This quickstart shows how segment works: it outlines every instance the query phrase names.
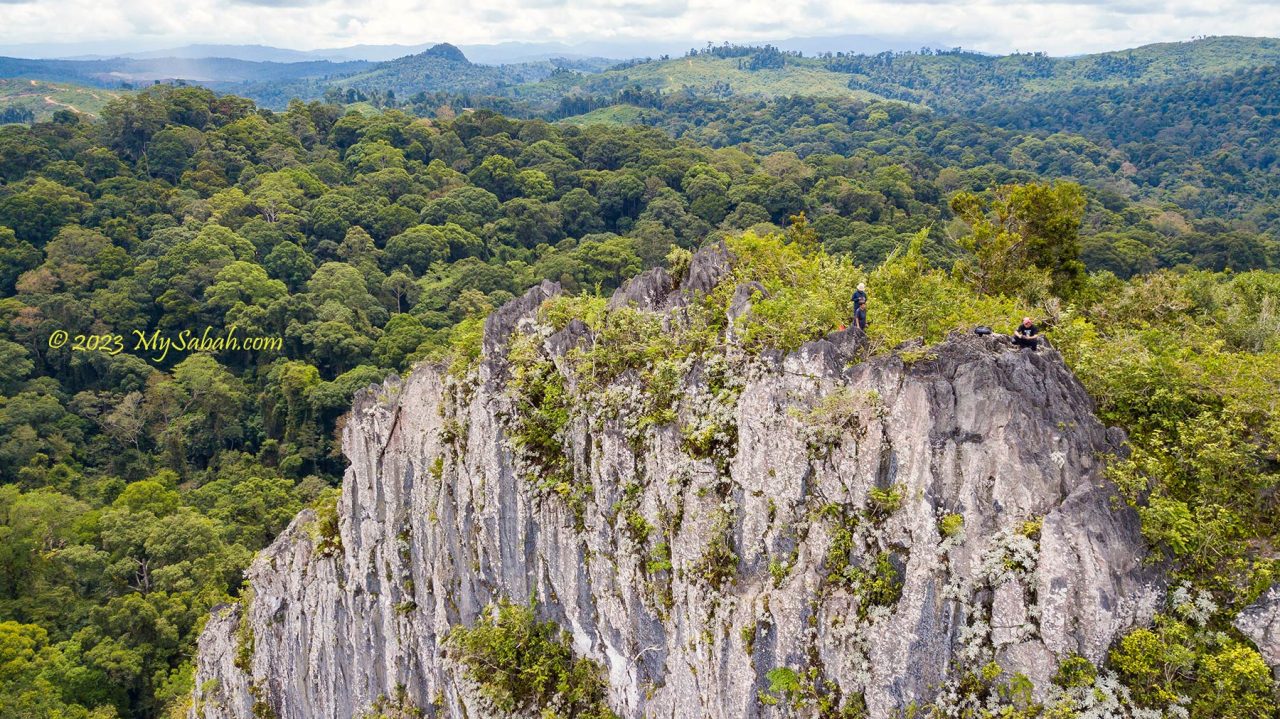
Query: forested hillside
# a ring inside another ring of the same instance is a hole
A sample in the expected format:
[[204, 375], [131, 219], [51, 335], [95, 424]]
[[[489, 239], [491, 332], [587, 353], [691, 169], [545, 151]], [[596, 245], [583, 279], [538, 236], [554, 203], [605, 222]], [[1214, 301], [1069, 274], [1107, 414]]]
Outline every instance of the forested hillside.
[[578, 100], [602, 96], [608, 97], [620, 92], [640, 92], [660, 94], [684, 92], [705, 98], [740, 96], [767, 98], [801, 95], [838, 98], [876, 98], [877, 94], [850, 87], [848, 76], [830, 71], [821, 60], [783, 53], [772, 47], [728, 46], [695, 52], [679, 57], [625, 62], [599, 73], [560, 73], [544, 81], [511, 88], [502, 94], [529, 104], [533, 109], [544, 111], [561, 99]]
[[[651, 125], [717, 147], [749, 142], [759, 149], [788, 149], [802, 156], [870, 142], [877, 132], [892, 137], [889, 152], [914, 145], [933, 158], [943, 154], [950, 164], [970, 165], [988, 154], [1002, 168], [1068, 177], [1106, 193], [1175, 206], [1195, 218], [1241, 221], [1241, 226], [1274, 235], [1277, 221], [1275, 68], [1280, 59], [1280, 43], [1270, 39], [1223, 37], [1072, 58], [1027, 54], [998, 57], [955, 51], [802, 57], [766, 46], [714, 46], [682, 57], [632, 61], [598, 74], [559, 70], [540, 82], [510, 85], [480, 82], [463, 89], [434, 80], [422, 84], [437, 90], [386, 98], [385, 90], [399, 73], [390, 67], [374, 74], [384, 91], [370, 90], [380, 106], [397, 106], [418, 115], [450, 114], [460, 107], [486, 107], [510, 114], [571, 122]], [[360, 99], [365, 80], [355, 77], [334, 82], [346, 90], [330, 94], [330, 99]], [[866, 108], [879, 96], [910, 104], [879, 104], [873, 117]]]
[[992, 102], [1029, 99], [1041, 93], [1154, 84], [1227, 74], [1238, 70], [1275, 65], [1280, 59], [1280, 40], [1271, 38], [1211, 37], [1188, 42], [1155, 44], [1127, 50], [1065, 58], [1052, 57], [1042, 53], [1018, 53], [1001, 57], [961, 51], [928, 51], [920, 53], [883, 53], [876, 55], [838, 55], [825, 58], [825, 65], [832, 71], [853, 75], [850, 86], [888, 97], [921, 103], [943, 110], [960, 112]]
[[470, 62], [458, 48], [443, 42], [416, 54], [381, 63], [367, 65], [363, 70], [318, 78], [307, 77], [287, 82], [270, 80], [208, 84], [212, 89], [248, 97], [267, 107], [284, 108], [292, 98], [321, 99], [327, 102], [369, 108], [400, 108], [410, 111], [419, 106], [440, 107], [431, 98], [447, 97], [461, 106], [469, 106], [473, 97], [482, 106], [505, 109], [509, 113], [530, 116], [538, 113], [532, 106], [509, 99], [507, 95], [528, 96], [520, 88], [554, 77], [579, 77], [578, 71], [599, 70], [599, 61], [562, 59], [499, 65], [484, 65]]
[[57, 110], [67, 110], [92, 117], [97, 115], [108, 102], [119, 97], [122, 92], [68, 85], [63, 85], [32, 80], [0, 80], [0, 124], [17, 123], [27, 123], [50, 120]]
[[1280, 184], [1276, 180], [1280, 148], [1280, 69], [1274, 64], [1218, 76], [1194, 78], [1148, 86], [1064, 91], [1044, 94], [1029, 102], [1000, 101], [973, 112], [977, 120], [1010, 129], [1077, 133], [1122, 152], [1128, 160], [1130, 180], [1145, 191], [1164, 191], [1171, 200], [1204, 216], [1241, 217], [1266, 228], [1276, 228]]
[[1280, 63], [1280, 41], [1271, 38], [1205, 37], [1191, 42], [1154, 44], [1127, 50], [1063, 58], [1034, 52], [997, 56], [955, 49], [867, 54], [837, 52], [808, 56], [767, 45], [706, 45], [676, 57], [636, 58], [610, 66], [598, 58], [566, 59], [496, 65], [474, 64], [457, 48], [444, 42], [421, 52], [385, 62], [349, 61], [258, 62], [215, 57], [125, 58], [82, 60], [35, 60], [0, 57], [0, 76], [115, 87], [163, 81], [184, 81], [246, 96], [274, 109], [283, 109], [291, 98], [318, 99], [333, 90], [371, 96], [393, 91], [388, 104], [405, 103], [415, 94], [447, 93], [514, 100], [525, 114], [544, 114], [564, 98], [598, 98], [635, 90], [659, 93], [690, 92], [703, 97], [743, 96], [761, 98], [803, 95], [809, 96], [895, 99], [959, 115], [992, 103], [1028, 100], [1041, 94], [1089, 89], [1128, 88], [1219, 76]]
[[[1125, 153], [1073, 134], [1042, 135], [944, 119], [900, 103], [798, 99], [712, 101], [691, 93], [662, 98], [649, 127], [555, 124], [451, 107], [428, 120], [394, 110], [364, 115], [333, 104], [292, 102], [280, 113], [205, 89], [162, 85], [113, 101], [95, 122], [65, 110], [48, 122], [0, 127], [0, 618], [0, 716], [151, 717], [181, 710], [191, 690], [192, 643], [211, 606], [238, 596], [246, 563], [305, 505], [330, 512], [343, 464], [334, 439], [354, 391], [423, 359], [463, 365], [477, 352], [481, 317], [544, 278], [587, 296], [608, 292], [646, 267], [686, 263], [689, 250], [749, 230], [768, 239], [753, 250], [770, 269], [839, 258], [841, 268], [871, 277], [883, 346], [1029, 310], [1044, 317], [1111, 422], [1131, 429], [1133, 454], [1115, 470], [1128, 499], [1143, 505], [1150, 539], [1185, 579], [1223, 608], [1192, 615], [1174, 606], [1162, 625], [1117, 649], [1114, 667], [1142, 706], [1186, 695], [1196, 717], [1245, 716], [1270, 705], [1256, 650], [1218, 630], [1273, 579], [1279, 428], [1274, 400], [1280, 343], [1275, 216], [1273, 188], [1252, 179], [1234, 193], [1207, 179], [1198, 198], [1169, 178], [1201, 171], [1191, 158], [1146, 176]], [[819, 335], [843, 320], [844, 296], [799, 281], [800, 294], [776, 307], [786, 342]], [[270, 349], [196, 352], [136, 349], [137, 338], [232, 328], [242, 337], [279, 339]], [[1247, 170], [1260, 173], [1272, 166], [1259, 156]]]
[[[1269, 70], [1246, 73], [1258, 79], [1238, 102], [1224, 96], [1220, 105], [1209, 102], [1169, 105], [1163, 113], [1145, 91], [1132, 91], [1133, 113], [1150, 119], [1133, 123], [1122, 113], [1100, 115], [1117, 128], [1114, 141], [1108, 138], [1109, 126], [1086, 125], [1087, 136], [1073, 129], [1079, 125], [1052, 113], [1053, 104], [1020, 106], [976, 120], [945, 116], [901, 104], [798, 97], [768, 101], [733, 98], [711, 100], [682, 93], [664, 97], [631, 93], [626, 104], [605, 105], [572, 122], [654, 126], [708, 146], [725, 147], [748, 143], [759, 152], [790, 151], [803, 158], [811, 154], [887, 155], [946, 192], [964, 185], [956, 169], [985, 174], [987, 184], [1046, 175], [1071, 179], [1088, 187], [1100, 207], [1117, 212], [1129, 203], [1142, 203], [1145, 212], [1174, 211], [1150, 225], [1123, 220], [1125, 233], [1147, 249], [1128, 242], [1121, 250], [1108, 241], [1106, 248], [1085, 237], [1089, 264], [1125, 275], [1138, 269], [1175, 265], [1191, 259], [1169, 244], [1195, 243], [1198, 266], [1265, 266], [1280, 216], [1274, 172], [1275, 121], [1264, 101]], [[1099, 213], [1089, 221], [1099, 233], [1118, 226]], [[1260, 112], [1248, 102], [1256, 87]], [[997, 124], [1030, 125], [1029, 129], [1005, 129]], [[1166, 221], [1175, 221], [1183, 230], [1173, 231]]]

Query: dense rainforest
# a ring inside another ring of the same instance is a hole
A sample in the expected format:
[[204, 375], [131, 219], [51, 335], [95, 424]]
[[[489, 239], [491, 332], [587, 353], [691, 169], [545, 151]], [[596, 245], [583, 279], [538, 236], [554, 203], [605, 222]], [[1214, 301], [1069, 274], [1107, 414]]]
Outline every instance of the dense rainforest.
[[[771, 322], [758, 340], [787, 347], [846, 323], [844, 286], [856, 276], [870, 283], [875, 346], [938, 341], [950, 330], [1035, 313], [1098, 401], [1101, 418], [1130, 431], [1130, 454], [1111, 469], [1124, 499], [1138, 506], [1157, 561], [1166, 562], [1184, 588], [1155, 626], [1127, 635], [1106, 667], [1078, 666], [1061, 680], [1064, 692], [1106, 678], [1133, 708], [1181, 706], [1194, 717], [1252, 717], [1275, 711], [1268, 668], [1228, 620], [1276, 579], [1277, 491], [1280, 472], [1280, 261], [1268, 188], [1252, 182], [1211, 202], [1163, 186], [1175, 172], [1199, 172], [1196, 158], [1170, 158], [1159, 175], [1142, 176], [1114, 149], [1073, 134], [1042, 135], [937, 117], [892, 101], [667, 97], [655, 126], [552, 123], [450, 109], [427, 120], [396, 110], [364, 114], [321, 102], [293, 102], [278, 112], [201, 88], [162, 85], [110, 102], [96, 122], [62, 111], [49, 122], [0, 127], [0, 668], [0, 715], [8, 717], [154, 717], [181, 714], [191, 693], [194, 640], [210, 608], [238, 596], [248, 561], [306, 505], [329, 511], [344, 466], [336, 439], [354, 391], [421, 360], [465, 363], [476, 351], [483, 316], [541, 279], [555, 280], [590, 305], [648, 266], [680, 267], [689, 250], [727, 237], [781, 299], [761, 310]], [[240, 337], [267, 338], [266, 348], [160, 352], [138, 338], [226, 333], [233, 326]], [[973, 691], [1007, 699], [977, 666]]]

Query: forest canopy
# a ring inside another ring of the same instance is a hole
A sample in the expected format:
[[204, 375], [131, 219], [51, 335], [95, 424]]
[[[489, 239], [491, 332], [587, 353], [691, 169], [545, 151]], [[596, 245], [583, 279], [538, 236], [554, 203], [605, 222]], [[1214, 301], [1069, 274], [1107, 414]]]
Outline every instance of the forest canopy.
[[[802, 100], [704, 102], [689, 97], [665, 99], [662, 127], [559, 124], [478, 111], [426, 119], [393, 110], [367, 115], [329, 104], [293, 102], [281, 113], [199, 88], [162, 85], [113, 101], [96, 122], [62, 111], [50, 122], [0, 127], [0, 618], [0, 713], [7, 717], [152, 717], [180, 711], [191, 690], [194, 639], [211, 607], [237, 597], [247, 563], [306, 505], [330, 507], [344, 466], [335, 435], [354, 392], [424, 360], [466, 365], [485, 314], [544, 278], [594, 302], [649, 266], [677, 267], [689, 251], [723, 239], [778, 300], [764, 304], [745, 341], [788, 348], [843, 324], [849, 283], [866, 278], [876, 299], [871, 337], [880, 352], [979, 323], [1005, 324], [1034, 311], [1097, 398], [1102, 419], [1129, 429], [1132, 455], [1112, 468], [1125, 499], [1141, 507], [1147, 536], [1187, 583], [1212, 593], [1225, 612], [1177, 639], [1188, 649], [1163, 688], [1194, 699], [1192, 716], [1212, 716], [1215, 681], [1256, 679], [1253, 649], [1216, 638], [1226, 616], [1272, 582], [1280, 429], [1274, 402], [1280, 364], [1280, 251], [1258, 225], [1213, 217], [1213, 206], [1137, 191], [1116, 154], [1075, 135], [1039, 136], [934, 118], [897, 103]], [[51, 335], [126, 336], [233, 327], [246, 336], [280, 337], [279, 350], [151, 354], [52, 347]], [[1116, 671], [1136, 687], [1148, 681], [1134, 642], [1117, 650]]]

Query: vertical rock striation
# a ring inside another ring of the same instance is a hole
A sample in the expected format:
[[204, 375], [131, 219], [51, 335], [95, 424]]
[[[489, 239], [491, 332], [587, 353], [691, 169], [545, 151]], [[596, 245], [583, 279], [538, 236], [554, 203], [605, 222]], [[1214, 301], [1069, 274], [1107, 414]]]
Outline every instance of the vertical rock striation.
[[[787, 354], [690, 359], [671, 423], [639, 424], [627, 401], [647, 392], [634, 372], [623, 374], [589, 402], [576, 403], [560, 439], [583, 503], [578, 507], [536, 485], [514, 432], [507, 349], [513, 335], [534, 334], [539, 351], [575, 386], [566, 353], [593, 340], [580, 321], [554, 333], [537, 322], [537, 308], [559, 288], [545, 282], [487, 320], [480, 367], [461, 382], [428, 365], [358, 395], [342, 432], [349, 464], [338, 509], [338, 538], [322, 538], [314, 512], [305, 512], [252, 564], [250, 600], [216, 612], [200, 640], [195, 714], [210, 719], [266, 716], [282, 719], [345, 719], [362, 714], [378, 697], [403, 696], [434, 717], [495, 716], [442, 643], [452, 626], [471, 623], [492, 600], [537, 601], [538, 613], [567, 629], [575, 652], [600, 662], [607, 674], [611, 705], [622, 717], [782, 717], [788, 704], [762, 702], [771, 669], [789, 668], [801, 679], [797, 697], [821, 694], [846, 704], [861, 696], [872, 717], [933, 697], [956, 679], [958, 669], [995, 662], [1045, 688], [1060, 659], [1076, 654], [1099, 662], [1117, 634], [1149, 617], [1161, 595], [1158, 578], [1144, 564], [1137, 518], [1114, 505], [1102, 462], [1122, 441], [1093, 418], [1091, 401], [1055, 351], [1017, 352], [995, 338], [957, 336], [923, 353], [858, 358], [858, 338], [844, 331]], [[705, 291], [723, 271], [723, 258], [705, 251], [696, 255], [683, 288], [660, 270], [639, 277], [615, 296], [612, 306], [678, 313], [695, 283]], [[691, 451], [688, 427], [712, 426], [715, 452]]]

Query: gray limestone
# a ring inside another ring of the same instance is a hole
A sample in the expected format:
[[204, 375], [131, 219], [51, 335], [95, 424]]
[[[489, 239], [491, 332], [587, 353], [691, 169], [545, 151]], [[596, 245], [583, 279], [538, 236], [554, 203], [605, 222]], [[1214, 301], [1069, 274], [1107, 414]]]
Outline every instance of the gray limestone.
[[[482, 367], [461, 382], [428, 365], [358, 394], [342, 434], [348, 468], [339, 505], [340, 550], [321, 556], [314, 514], [306, 511], [252, 564], [248, 607], [218, 609], [200, 640], [195, 709], [206, 719], [247, 719], [256, 700], [282, 719], [349, 719], [399, 688], [431, 717], [495, 716], [441, 646], [451, 626], [471, 623], [494, 598], [538, 602], [539, 613], [567, 629], [575, 651], [605, 667], [612, 706], [622, 717], [727, 718], [784, 716], [787, 708], [759, 702], [770, 669], [815, 667], [845, 698], [861, 692], [873, 717], [931, 697], [962, 667], [994, 660], [1043, 684], [1060, 659], [1076, 653], [1098, 662], [1117, 635], [1149, 618], [1163, 595], [1160, 579], [1146, 564], [1136, 515], [1111, 501], [1115, 491], [1102, 476], [1104, 458], [1122, 439], [1098, 422], [1089, 398], [1055, 351], [1019, 352], [998, 339], [956, 335], [910, 365], [894, 354], [861, 359], [856, 332], [839, 332], [790, 354], [729, 357], [743, 385], [733, 406], [714, 408], [736, 427], [736, 445], [722, 463], [690, 457], [674, 424], [637, 431], [595, 401], [579, 405], [563, 441], [578, 481], [591, 484], [581, 524], [561, 498], [534, 489], [508, 436], [513, 403], [505, 388], [505, 345], [512, 332], [536, 331], [535, 309], [559, 288], [547, 282], [493, 314], [486, 325]], [[722, 248], [697, 254], [681, 288], [662, 271], [646, 273], [616, 295], [613, 304], [677, 312], [692, 290], [709, 288], [727, 265]], [[853, 585], [832, 581], [828, 564], [839, 521], [851, 532], [850, 566], [872, 568], [878, 555], [889, 556], [902, 580], [901, 596], [886, 606], [867, 606]], [[714, 589], [695, 572], [720, 518], [738, 558], [729, 581]], [[631, 481], [642, 487], [634, 507], [655, 529], [641, 546], [614, 509]], [[679, 413], [683, 421], [708, 410], [697, 402], [705, 372], [689, 369]], [[580, 322], [542, 344], [557, 359], [591, 334]], [[846, 399], [844, 423], [818, 429], [815, 407], [836, 394]], [[901, 505], [886, 516], [870, 519], [871, 491], [897, 488]], [[1275, 647], [1276, 601], [1249, 625]], [[669, 546], [672, 571], [650, 570], [649, 559], [660, 540]], [[963, 516], [963, 532], [945, 539], [939, 522], [948, 513]], [[249, 633], [253, 642], [248, 675], [232, 661]], [[637, 395], [636, 377], [626, 374], [612, 387], [620, 396]]]

